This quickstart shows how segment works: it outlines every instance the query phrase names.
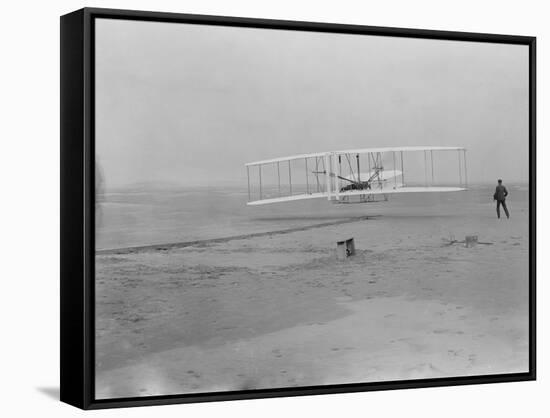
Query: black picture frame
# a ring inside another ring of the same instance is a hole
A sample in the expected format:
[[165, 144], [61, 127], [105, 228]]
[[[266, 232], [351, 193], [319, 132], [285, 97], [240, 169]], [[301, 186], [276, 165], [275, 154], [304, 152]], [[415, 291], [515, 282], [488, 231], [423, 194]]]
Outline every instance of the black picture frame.
[[[61, 121], [61, 278], [60, 397], [62, 401], [83, 409], [90, 409], [276, 397], [413, 388], [535, 380], [536, 376], [536, 37], [395, 28], [229, 17], [91, 8], [84, 8], [61, 17], [60, 33], [61, 37]], [[529, 336], [529, 372], [525, 373], [442, 378], [275, 389], [248, 390], [225, 392], [95, 400], [94, 395], [94, 167], [94, 22], [97, 18], [186, 23], [272, 29], [385, 36], [528, 45], [529, 49], [529, 234], [529, 305], [530, 309]]]

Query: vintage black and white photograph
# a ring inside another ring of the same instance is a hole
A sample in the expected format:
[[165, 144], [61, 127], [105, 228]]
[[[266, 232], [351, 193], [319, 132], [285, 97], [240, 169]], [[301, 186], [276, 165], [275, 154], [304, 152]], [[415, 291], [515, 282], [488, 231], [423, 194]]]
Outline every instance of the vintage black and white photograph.
[[105, 399], [508, 374], [529, 373], [529, 259], [530, 122], [529, 45], [138, 20], [97, 18], [94, 23], [95, 287], [95, 399]]

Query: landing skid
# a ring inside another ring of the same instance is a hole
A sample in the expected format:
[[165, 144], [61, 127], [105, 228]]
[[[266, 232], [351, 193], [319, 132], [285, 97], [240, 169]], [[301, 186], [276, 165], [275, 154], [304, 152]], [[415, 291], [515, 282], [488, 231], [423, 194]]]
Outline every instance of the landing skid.
[[339, 200], [334, 200], [333, 203], [338, 204], [352, 204], [373, 203], [384, 202], [388, 201], [388, 195], [382, 194], [384, 195], [369, 195], [347, 196], [341, 196]]

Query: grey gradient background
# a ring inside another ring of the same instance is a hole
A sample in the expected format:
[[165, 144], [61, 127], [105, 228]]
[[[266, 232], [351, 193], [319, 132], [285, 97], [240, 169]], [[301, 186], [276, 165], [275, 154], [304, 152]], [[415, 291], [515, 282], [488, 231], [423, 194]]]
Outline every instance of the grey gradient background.
[[528, 46], [334, 34], [100, 19], [96, 23], [96, 158], [108, 189], [143, 182], [166, 182], [179, 185], [246, 184], [245, 162], [294, 154], [362, 147], [417, 145], [456, 145], [468, 148], [468, 175], [471, 183], [494, 183], [498, 176], [509, 182], [528, 182]]

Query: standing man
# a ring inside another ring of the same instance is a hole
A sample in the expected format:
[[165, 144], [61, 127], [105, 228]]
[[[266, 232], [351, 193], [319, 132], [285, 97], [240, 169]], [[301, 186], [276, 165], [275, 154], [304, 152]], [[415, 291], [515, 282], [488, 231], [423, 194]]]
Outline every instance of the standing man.
[[498, 178], [498, 184], [496, 188], [495, 192], [493, 196], [497, 203], [496, 212], [497, 210], [497, 216], [500, 220], [500, 206], [502, 205], [503, 208], [508, 219], [509, 217], [509, 213], [506, 205], [505, 200], [508, 195], [508, 192], [506, 188], [502, 184], [502, 180]]

